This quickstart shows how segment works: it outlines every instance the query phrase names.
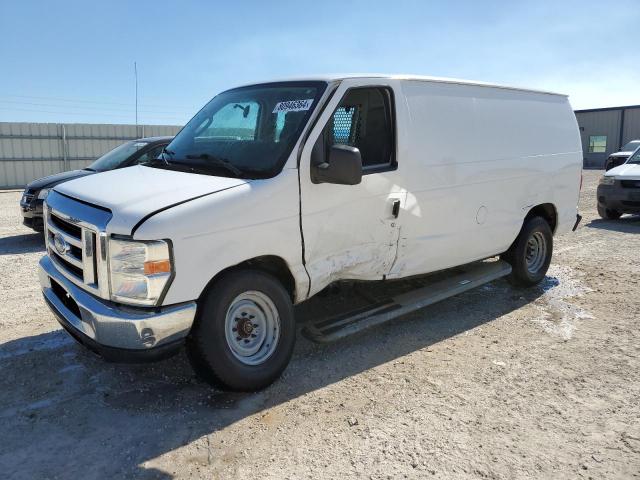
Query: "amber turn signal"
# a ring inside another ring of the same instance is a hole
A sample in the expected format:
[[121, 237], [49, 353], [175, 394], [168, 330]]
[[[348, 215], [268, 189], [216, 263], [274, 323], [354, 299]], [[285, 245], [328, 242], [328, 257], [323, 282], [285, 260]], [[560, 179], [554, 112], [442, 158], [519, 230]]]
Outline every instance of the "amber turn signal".
[[148, 261], [144, 263], [144, 275], [150, 275], [162, 273], [170, 273], [171, 270], [170, 265], [170, 261], [168, 260]]

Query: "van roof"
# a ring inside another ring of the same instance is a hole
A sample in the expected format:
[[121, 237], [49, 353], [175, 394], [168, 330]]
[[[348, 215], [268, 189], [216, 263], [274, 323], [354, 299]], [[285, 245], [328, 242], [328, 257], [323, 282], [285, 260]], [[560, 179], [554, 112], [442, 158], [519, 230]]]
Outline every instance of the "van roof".
[[[526, 88], [495, 84], [485, 82], [452, 78], [427, 76], [404, 74], [382, 74], [352, 73], [350, 74], [330, 74], [312, 75], [300, 77], [283, 78], [272, 80], [270, 82], [293, 81], [325, 81], [330, 82], [358, 78], [380, 78], [406, 80], [466, 85], [478, 86], [504, 89], [545, 94], [562, 96], [567, 97], [568, 95], [560, 93], [543, 90]], [[268, 82], [254, 82], [246, 85], [254, 85], [260, 83], [270, 83]]]

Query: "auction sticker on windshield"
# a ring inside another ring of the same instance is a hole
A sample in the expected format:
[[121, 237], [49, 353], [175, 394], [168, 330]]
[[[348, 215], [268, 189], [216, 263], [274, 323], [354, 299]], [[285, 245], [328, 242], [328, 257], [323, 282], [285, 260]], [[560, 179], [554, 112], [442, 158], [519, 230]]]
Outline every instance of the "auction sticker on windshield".
[[288, 112], [303, 111], [309, 110], [313, 102], [313, 99], [306, 99], [304, 100], [296, 100], [284, 101], [277, 103], [272, 113], [284, 112]]

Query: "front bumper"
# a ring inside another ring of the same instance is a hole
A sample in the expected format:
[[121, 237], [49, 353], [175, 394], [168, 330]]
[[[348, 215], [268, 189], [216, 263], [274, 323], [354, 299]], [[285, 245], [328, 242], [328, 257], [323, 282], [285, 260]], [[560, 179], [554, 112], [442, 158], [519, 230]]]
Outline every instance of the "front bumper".
[[43, 200], [35, 199], [28, 203], [23, 198], [20, 202], [20, 208], [23, 219], [23, 223], [24, 225], [39, 231], [43, 230]]
[[640, 213], [640, 188], [626, 188], [622, 187], [621, 182], [617, 180], [613, 185], [598, 185], [597, 190], [597, 201], [599, 205], [607, 209], [614, 210], [624, 213]]
[[62, 326], [77, 340], [91, 350], [108, 360], [120, 362], [133, 362], [158, 360], [174, 353], [180, 348], [194, 321], [196, 309], [196, 302], [189, 302], [165, 307], [149, 308], [129, 307], [100, 299], [78, 287], [63, 276], [55, 267], [47, 255], [40, 260], [39, 276], [44, 298]]

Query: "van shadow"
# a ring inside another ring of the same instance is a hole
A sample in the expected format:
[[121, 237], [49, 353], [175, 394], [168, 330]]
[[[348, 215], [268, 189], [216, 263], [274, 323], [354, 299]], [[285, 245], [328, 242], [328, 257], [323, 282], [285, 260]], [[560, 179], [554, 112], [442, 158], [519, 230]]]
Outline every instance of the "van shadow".
[[595, 219], [585, 225], [586, 227], [614, 231], [624, 233], [640, 233], [640, 215], [626, 215], [616, 220]]
[[35, 233], [24, 234], [0, 238], [0, 255], [5, 255], [44, 252], [45, 249], [44, 238], [42, 233], [38, 232], [33, 232]]
[[[503, 279], [457, 296], [390, 323], [331, 345], [316, 345], [299, 336], [295, 354], [283, 377], [269, 388], [253, 394], [230, 393], [214, 389], [196, 379], [183, 353], [158, 364], [132, 366], [108, 364], [76, 345], [65, 332], [59, 330], [44, 334], [15, 340], [0, 346], [0, 436], [3, 446], [0, 455], [1, 471], [10, 478], [62, 477], [67, 478], [172, 478], [172, 474], [150, 466], [145, 463], [225, 428], [247, 417], [427, 347], [492, 321], [535, 300], [559, 282], [548, 278], [542, 287], [525, 290], [513, 290]], [[208, 452], [191, 458], [198, 449], [183, 450], [180, 462], [209, 462], [214, 469], [228, 453], [223, 448], [241, 449], [245, 446], [226, 446], [212, 438]]]

